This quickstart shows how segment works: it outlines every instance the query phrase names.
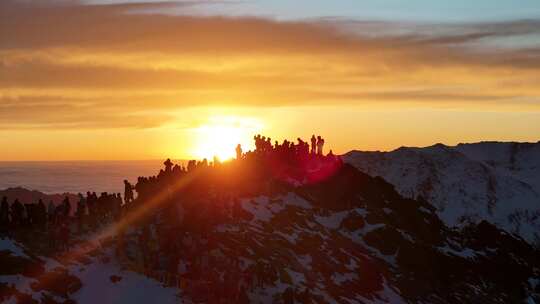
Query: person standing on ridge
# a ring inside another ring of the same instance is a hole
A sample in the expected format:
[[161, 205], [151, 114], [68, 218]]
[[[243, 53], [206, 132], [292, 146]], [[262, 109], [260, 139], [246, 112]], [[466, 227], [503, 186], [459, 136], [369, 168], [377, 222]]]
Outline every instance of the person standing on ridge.
[[46, 228], [47, 216], [47, 212], [45, 204], [44, 204], [42, 199], [39, 199], [36, 209], [37, 223], [40, 228], [44, 230]]
[[170, 173], [172, 170], [173, 163], [172, 163], [170, 159], [167, 159], [164, 163], [165, 167], [165, 171], [166, 173]]
[[50, 200], [50, 201], [47, 208], [47, 213], [49, 225], [52, 224], [53, 220], [54, 220], [55, 212], [56, 209], [54, 204], [52, 200]]
[[64, 209], [63, 208], [64, 213], [63, 215], [65, 219], [69, 218], [71, 209], [71, 205], [68, 196], [66, 196], [63, 201], [63, 205]]
[[316, 154], [316, 150], [317, 140], [315, 136], [316, 135], [312, 135], [311, 140], [311, 154], [314, 155]]
[[134, 187], [127, 181], [129, 180], [124, 180], [125, 191], [124, 194], [124, 200], [126, 204], [127, 204], [133, 201], [134, 199], [133, 191]]
[[61, 225], [58, 232], [58, 237], [60, 244], [60, 250], [63, 251], [68, 251], [70, 247], [70, 240], [69, 242], [70, 236], [70, 232], [69, 225], [68, 223], [64, 221]]
[[77, 203], [76, 215], [78, 224], [78, 229], [79, 233], [81, 233], [83, 228], [83, 223], [86, 212], [86, 200], [83, 195], [80, 193], [78, 194], [79, 200]]
[[323, 152], [324, 140], [321, 136], [317, 136], [317, 155], [323, 155]]
[[14, 203], [11, 205], [12, 223], [17, 226], [21, 224], [22, 224], [23, 218], [24, 207], [23, 206], [19, 201], [18, 199], [15, 199]]
[[6, 197], [4, 196], [2, 199], [0, 210], [0, 233], [9, 231], [8, 230], [9, 224], [9, 205]]
[[122, 205], [123, 200], [121, 194], [119, 193], [118, 192], [114, 198], [113, 219], [117, 220], [121, 217]]
[[241, 159], [242, 155], [242, 148], [240, 144], [238, 144], [236, 148], [236, 159], [239, 160]]

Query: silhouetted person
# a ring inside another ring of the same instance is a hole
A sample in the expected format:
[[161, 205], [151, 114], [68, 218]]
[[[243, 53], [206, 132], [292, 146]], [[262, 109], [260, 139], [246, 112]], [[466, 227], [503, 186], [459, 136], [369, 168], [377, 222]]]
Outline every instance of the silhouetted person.
[[65, 206], [63, 202], [55, 207], [54, 215], [54, 219], [55, 225], [56, 225], [63, 221], [64, 217], [64, 206]]
[[260, 152], [261, 149], [260, 144], [260, 135], [258, 134], [256, 135], [255, 135], [253, 139], [254, 139], [256, 149], [255, 150], [256, 152]]
[[59, 230], [59, 235], [58, 235], [60, 243], [60, 250], [68, 251], [70, 246], [69, 247], [69, 242], [70, 234], [69, 225], [65, 222], [63, 222], [60, 227]]
[[122, 205], [122, 201], [123, 201], [120, 193], [117, 193], [115, 197], [114, 198], [114, 204], [113, 215], [114, 219], [119, 219], [120, 217]]
[[124, 187], [125, 189], [124, 194], [124, 198], [126, 205], [134, 200], [133, 190], [135, 188], [126, 180], [124, 180]]
[[168, 173], [172, 171], [172, 168], [173, 164], [170, 159], [168, 159], [163, 163], [165, 166], [165, 172]]
[[103, 220], [107, 213], [108, 201], [109, 201], [107, 192], [102, 192], [97, 200], [96, 209], [98, 220], [101, 221]]
[[24, 217], [23, 212], [24, 214], [24, 206], [20, 203], [18, 199], [15, 199], [15, 200], [11, 207], [12, 221], [13, 224], [17, 226], [22, 224]]
[[195, 170], [196, 166], [196, 162], [195, 160], [191, 160], [188, 162], [187, 171], [189, 172], [193, 172]]
[[9, 205], [6, 197], [4, 196], [1, 203], [0, 208], [0, 233], [4, 233], [8, 231], [9, 223]]
[[236, 159], [239, 160], [242, 158], [242, 149], [240, 144], [238, 144], [236, 148]]
[[96, 227], [97, 221], [97, 197], [95, 193], [87, 192], [87, 198], [86, 202], [88, 213], [88, 222], [89, 226], [93, 229]]
[[37, 225], [38, 225], [40, 229], [45, 229], [47, 220], [47, 212], [46, 207], [42, 200], [43, 199], [39, 199], [38, 203], [35, 208], [36, 208], [36, 215]]
[[267, 148], [265, 146], [266, 142], [266, 138], [265, 136], [261, 136], [260, 139], [260, 146], [262, 151], [263, 151]]
[[84, 196], [80, 193], [78, 194], [79, 200], [77, 203], [76, 218], [77, 216], [78, 229], [79, 233], [82, 232], [83, 227], [83, 223], [86, 213], [86, 200]]
[[271, 139], [272, 138], [268, 137], [265, 143], [265, 146], [267, 151], [271, 151], [272, 150], [272, 146]]
[[47, 208], [47, 214], [49, 223], [51, 223], [52, 224], [54, 220], [56, 207], [55, 206], [52, 200], [51, 200], [48, 205]]
[[317, 155], [323, 155], [323, 152], [324, 140], [321, 136], [317, 136]]
[[66, 196], [63, 201], [63, 216], [67, 219], [69, 217], [71, 209], [71, 205], [68, 196]]
[[316, 154], [317, 144], [317, 137], [316, 139], [315, 135], [312, 135], [311, 140], [311, 154], [315, 155]]
[[23, 224], [26, 226], [30, 226], [32, 222], [33, 211], [32, 208], [32, 204], [23, 204], [24, 207], [23, 212]]

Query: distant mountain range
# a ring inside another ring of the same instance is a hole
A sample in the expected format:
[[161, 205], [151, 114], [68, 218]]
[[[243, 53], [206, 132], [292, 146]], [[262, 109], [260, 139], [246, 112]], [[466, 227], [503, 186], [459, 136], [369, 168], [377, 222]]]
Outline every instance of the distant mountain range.
[[519, 236], [536, 245], [540, 245], [540, 143], [492, 142], [481, 142], [454, 146], [439, 144], [424, 148], [404, 147], [388, 152], [376, 152], [352, 151], [344, 155], [344, 160], [371, 176], [379, 176], [395, 186], [397, 191], [405, 197], [425, 199], [435, 207], [441, 219], [449, 226], [459, 227], [469, 223], [477, 223], [483, 220], [493, 223], [498, 227]]
[[30, 190], [20, 187], [15, 187], [11, 188], [0, 190], [0, 198], [7, 197], [9, 203], [13, 203], [14, 200], [17, 199], [23, 204], [28, 203], [37, 203], [41, 198], [46, 205], [51, 201], [55, 204], [59, 204], [67, 197], [69, 198], [72, 205], [78, 201], [78, 198], [76, 194], [69, 193], [57, 194], [46, 194], [42, 192], [35, 190]]

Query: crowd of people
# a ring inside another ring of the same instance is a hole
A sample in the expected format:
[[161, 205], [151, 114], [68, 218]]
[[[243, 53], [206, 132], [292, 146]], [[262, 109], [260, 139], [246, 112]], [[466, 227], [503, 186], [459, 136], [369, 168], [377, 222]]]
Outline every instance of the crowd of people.
[[[336, 156], [331, 149], [326, 156], [324, 154], [324, 146], [325, 140], [320, 136], [311, 136], [311, 144], [298, 137], [296, 143], [286, 140], [281, 143], [275, 141], [273, 146], [270, 138], [258, 135], [254, 137], [256, 148], [254, 152], [255, 156], [264, 156], [259, 158], [263, 166], [270, 170], [270, 176], [273, 178], [290, 182], [294, 184], [299, 184], [316, 182], [326, 178], [337, 170], [342, 164], [341, 158]], [[249, 152], [242, 157], [247, 158], [253, 157]]]
[[[130, 233], [125, 225], [118, 225], [116, 236], [116, 256], [135, 270], [158, 279], [168, 285], [177, 285], [184, 291], [191, 291], [190, 298], [203, 298], [203, 302], [220, 303], [249, 303], [247, 293], [277, 280], [279, 267], [260, 260], [253, 264], [241, 263], [238, 252], [222, 252], [230, 249], [219, 245], [220, 232], [215, 229], [220, 224], [236, 222], [243, 217], [243, 211], [239, 203], [239, 198], [246, 195], [268, 191], [279, 186], [283, 187], [316, 181], [335, 172], [341, 164], [341, 159], [330, 151], [327, 155], [323, 155], [324, 139], [320, 136], [311, 136], [311, 144], [298, 138], [296, 143], [285, 140], [280, 144], [267, 137], [255, 135], [255, 150], [243, 153], [241, 145], [236, 146], [236, 159], [225, 163], [215, 160], [189, 161], [186, 166], [166, 160], [163, 168], [156, 176], [139, 177], [134, 185], [124, 180], [124, 198], [119, 194], [87, 192], [85, 196], [79, 193], [76, 208], [72, 214], [70, 200], [66, 197], [61, 204], [54, 205], [51, 201], [47, 207], [42, 201], [32, 204], [21, 204], [17, 199], [10, 205], [5, 197], [2, 201], [0, 212], [0, 225], [3, 232], [20, 227], [38, 227], [49, 232], [51, 249], [68, 251], [70, 244], [70, 233], [81, 233], [129, 218]], [[310, 289], [298, 290], [289, 288], [283, 294], [283, 302], [288, 303], [310, 303]], [[128, 214], [141, 214], [132, 219]], [[233, 248], [240, 251], [244, 248]]]
[[5, 196], [2, 199], [0, 206], [0, 234], [8, 235], [12, 232], [24, 230], [32, 230], [46, 231], [49, 236], [49, 243], [50, 249], [64, 251], [69, 249], [70, 245], [71, 225], [76, 224], [76, 232], [81, 233], [85, 231], [84, 227], [97, 228], [100, 223], [105, 223], [110, 219], [114, 219], [118, 218], [122, 209], [123, 200], [120, 194], [109, 194], [105, 192], [98, 197], [95, 192], [93, 193], [88, 192], [86, 197], [79, 193], [78, 195], [79, 199], [76, 205], [76, 209], [72, 211], [72, 205], [67, 195], [60, 204], [56, 204], [51, 200], [46, 206], [42, 199], [39, 199], [37, 203], [28, 203], [22, 204], [17, 198], [10, 204]]
[[[281, 145], [276, 140], [272, 146], [272, 140], [268, 137], [262, 136], [259, 134], [254, 136], [256, 151], [265, 152], [285, 152], [285, 153], [293, 151], [298, 154], [308, 155], [307, 154], [323, 156], [323, 149], [325, 141], [321, 136], [312, 135], [311, 140], [311, 150], [309, 143], [304, 141], [300, 138], [297, 138], [297, 145], [285, 139]], [[238, 152], [237, 155], [238, 158]]]

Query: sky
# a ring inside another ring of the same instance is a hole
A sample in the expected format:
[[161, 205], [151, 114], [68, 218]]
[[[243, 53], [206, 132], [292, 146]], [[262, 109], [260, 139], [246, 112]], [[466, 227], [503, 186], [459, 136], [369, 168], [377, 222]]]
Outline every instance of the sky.
[[429, 1], [425, 0], [301, 1], [24, 1], [0, 0], [0, 160], [53, 160], [191, 158], [232, 157], [237, 142], [246, 150], [252, 148], [252, 135], [261, 133], [279, 141], [318, 134], [326, 138], [327, 149], [341, 154], [351, 150], [389, 150], [404, 146], [426, 146], [438, 143], [453, 144], [488, 140], [537, 142], [540, 138], [540, 4], [538, 0], [507, 1]]

